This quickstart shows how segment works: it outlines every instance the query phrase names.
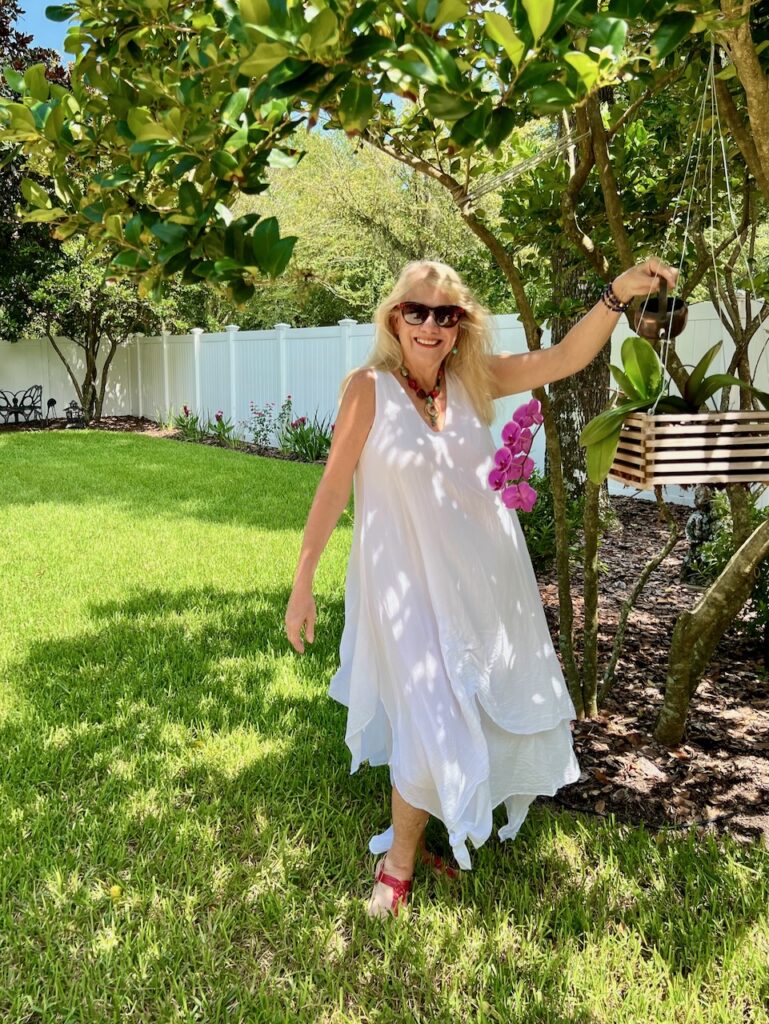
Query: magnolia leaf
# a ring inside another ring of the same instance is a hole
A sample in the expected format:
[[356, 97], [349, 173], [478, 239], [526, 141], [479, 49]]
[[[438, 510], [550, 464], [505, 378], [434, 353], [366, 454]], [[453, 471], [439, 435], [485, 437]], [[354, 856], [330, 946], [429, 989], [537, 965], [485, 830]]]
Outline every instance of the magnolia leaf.
[[471, 113], [475, 106], [473, 102], [464, 98], [434, 88], [427, 91], [425, 98], [425, 103], [431, 115], [436, 118], [445, 121], [455, 121]]
[[56, 22], [63, 22], [70, 19], [77, 14], [77, 9], [74, 4], [69, 6], [47, 6], [45, 9], [45, 15], [48, 20]]
[[27, 201], [34, 207], [42, 209], [52, 209], [52, 203], [48, 193], [38, 184], [31, 179], [25, 178], [20, 185], [22, 194]]
[[10, 67], [3, 67], [3, 76], [10, 89], [18, 93], [22, 93], [24, 89], [24, 74]]
[[503, 16], [495, 12], [486, 12], [485, 17], [485, 23], [486, 33], [493, 41], [502, 46], [515, 67], [518, 68], [525, 54], [525, 45], [514, 30], [510, 22]]
[[24, 83], [30, 95], [36, 100], [40, 102], [45, 102], [49, 99], [50, 91], [50, 83], [47, 81], [45, 73], [45, 65], [41, 63], [26, 68], [24, 72]]
[[430, 23], [436, 30], [450, 23], [454, 23], [466, 17], [468, 13], [468, 4], [462, 0], [442, 0], [435, 16]]
[[665, 16], [664, 20], [651, 38], [651, 50], [653, 59], [658, 63], [670, 54], [690, 33], [695, 21], [694, 15], [686, 12], [677, 12]]
[[230, 96], [221, 113], [221, 120], [226, 124], [234, 128], [239, 127], [239, 118], [247, 106], [250, 94], [250, 91], [246, 86], [236, 91]]
[[567, 63], [575, 69], [588, 92], [593, 88], [598, 76], [598, 64], [586, 54], [579, 51], [574, 51], [565, 54], [564, 59]]
[[289, 54], [285, 46], [280, 43], [262, 43], [257, 46], [248, 58], [244, 60], [240, 66], [240, 73], [248, 76], [259, 78], [265, 75], [275, 67], [283, 62]]
[[522, 0], [523, 6], [526, 11], [530, 28], [532, 33], [535, 45], [544, 34], [551, 20], [554, 6], [554, 0]]
[[359, 134], [366, 126], [374, 111], [374, 99], [372, 86], [364, 80], [359, 78], [352, 78], [344, 90], [339, 103], [337, 115], [342, 128], [349, 134]]
[[312, 50], [316, 50], [326, 46], [331, 46], [338, 42], [339, 35], [337, 18], [332, 9], [327, 6], [315, 16], [310, 23], [310, 38]]

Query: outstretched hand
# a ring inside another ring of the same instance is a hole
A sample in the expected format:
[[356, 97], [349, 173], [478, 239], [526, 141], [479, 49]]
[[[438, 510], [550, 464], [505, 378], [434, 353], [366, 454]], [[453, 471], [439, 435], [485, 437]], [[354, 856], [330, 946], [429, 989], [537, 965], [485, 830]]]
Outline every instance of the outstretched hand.
[[658, 291], [663, 277], [667, 280], [669, 287], [674, 288], [678, 277], [678, 270], [670, 266], [660, 259], [654, 257], [650, 258], [626, 271], [615, 279], [611, 285], [619, 300], [625, 302], [636, 296], [641, 296], [645, 297]]

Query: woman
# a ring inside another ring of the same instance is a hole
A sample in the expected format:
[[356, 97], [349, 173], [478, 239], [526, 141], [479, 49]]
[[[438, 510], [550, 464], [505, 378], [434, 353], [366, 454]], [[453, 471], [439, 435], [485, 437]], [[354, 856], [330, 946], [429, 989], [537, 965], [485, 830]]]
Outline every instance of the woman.
[[568, 724], [576, 715], [551, 642], [531, 564], [515, 513], [505, 508], [486, 482], [496, 446], [488, 428], [494, 417], [493, 399], [529, 391], [578, 372], [599, 353], [631, 298], [657, 291], [663, 276], [673, 288], [678, 272], [654, 257], [620, 275], [559, 345], [524, 354], [493, 354], [488, 317], [454, 270], [440, 262], [411, 262], [377, 312], [375, 345], [368, 363], [345, 378], [328, 461], [309, 514], [285, 620], [288, 639], [300, 654], [313, 641], [316, 613], [311, 587], [317, 563], [354, 487], [355, 529], [348, 568], [340, 667], [331, 682], [329, 694], [349, 707], [346, 734], [355, 772], [362, 760], [390, 766], [392, 826], [369, 842], [371, 852], [381, 854], [367, 911], [374, 917], [395, 913], [406, 901], [417, 855], [438, 870], [446, 868], [424, 848], [422, 836], [430, 814], [444, 821], [457, 864], [469, 870], [468, 837], [477, 849], [491, 834], [493, 807], [504, 801], [509, 816], [499, 838], [514, 838], [537, 794], [551, 795], [580, 776]]

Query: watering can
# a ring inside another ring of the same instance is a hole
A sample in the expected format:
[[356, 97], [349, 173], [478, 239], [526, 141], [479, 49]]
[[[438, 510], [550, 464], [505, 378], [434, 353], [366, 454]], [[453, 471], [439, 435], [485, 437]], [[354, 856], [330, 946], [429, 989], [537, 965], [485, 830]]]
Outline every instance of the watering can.
[[668, 299], [668, 281], [662, 277], [658, 297], [648, 297], [639, 308], [633, 311], [633, 327], [638, 335], [649, 340], [675, 338], [684, 330], [688, 317], [688, 305], [678, 297]]

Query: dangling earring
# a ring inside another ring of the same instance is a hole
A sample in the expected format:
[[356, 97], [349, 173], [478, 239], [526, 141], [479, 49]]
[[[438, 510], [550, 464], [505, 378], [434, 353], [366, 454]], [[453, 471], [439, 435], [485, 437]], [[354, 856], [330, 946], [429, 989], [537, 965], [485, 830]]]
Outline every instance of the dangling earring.
[[456, 355], [458, 352], [458, 348], [456, 345], [452, 348], [451, 353], [451, 354]]

